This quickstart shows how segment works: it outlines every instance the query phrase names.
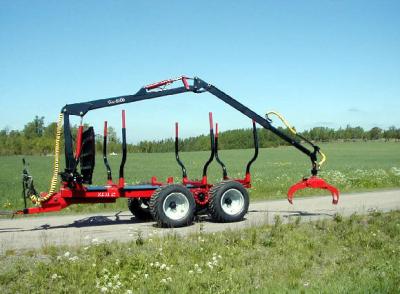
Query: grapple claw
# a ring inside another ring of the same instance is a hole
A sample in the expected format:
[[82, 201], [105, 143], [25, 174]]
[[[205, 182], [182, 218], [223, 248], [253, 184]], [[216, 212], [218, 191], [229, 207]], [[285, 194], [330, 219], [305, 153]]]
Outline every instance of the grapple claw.
[[288, 199], [289, 203], [293, 204], [293, 197], [296, 191], [307, 188], [322, 189], [329, 190], [331, 193], [333, 198], [332, 202], [335, 206], [338, 202], [339, 198], [339, 190], [335, 187], [331, 185], [330, 185], [323, 179], [316, 176], [312, 176], [309, 178], [305, 178], [297, 183], [291, 186], [288, 191]]

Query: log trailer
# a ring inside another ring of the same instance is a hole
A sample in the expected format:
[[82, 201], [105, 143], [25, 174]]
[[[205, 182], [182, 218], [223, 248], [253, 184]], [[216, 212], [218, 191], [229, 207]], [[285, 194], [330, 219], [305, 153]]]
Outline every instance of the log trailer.
[[[128, 207], [137, 219], [153, 219], [162, 227], [180, 227], [192, 224], [195, 214], [206, 209], [214, 221], [222, 222], [234, 222], [242, 220], [248, 210], [249, 200], [247, 189], [251, 187], [251, 166], [258, 156], [258, 141], [256, 123], [272, 132], [309, 157], [311, 161], [311, 176], [303, 179], [289, 188], [288, 199], [291, 204], [295, 192], [300, 189], [309, 188], [317, 188], [329, 190], [333, 198], [333, 204], [337, 204], [339, 197], [338, 189], [330, 185], [317, 175], [320, 167], [325, 158], [319, 147], [299, 134], [276, 112], [269, 113], [278, 115], [295, 136], [289, 136], [273, 126], [268, 116], [264, 118], [213, 85], [197, 77], [191, 78], [182, 76], [177, 78], [165, 80], [142, 87], [136, 94], [65, 105], [61, 110], [57, 127], [55, 150], [54, 170], [49, 192], [37, 194], [24, 160], [23, 181], [23, 195], [25, 203], [25, 209], [14, 212], [18, 214], [30, 214], [59, 211], [73, 204], [112, 203], [123, 197], [128, 199]], [[148, 184], [130, 185], [126, 184], [124, 170], [127, 154], [125, 110], [122, 110], [122, 159], [120, 164], [118, 181], [114, 181], [107, 157], [107, 122], [104, 123], [103, 158], [107, 174], [107, 181], [105, 185], [99, 186], [92, 185], [92, 177], [95, 165], [95, 135], [93, 127], [84, 127], [82, 122], [85, 115], [92, 110], [161, 97], [179, 94], [189, 92], [198, 94], [208, 92], [237, 110], [252, 120], [254, 148], [254, 154], [246, 166], [244, 178], [230, 178], [226, 168], [218, 153], [218, 123], [214, 126], [212, 113], [209, 114], [210, 156], [203, 168], [202, 179], [192, 180], [188, 178], [185, 166], [179, 156], [179, 125], [175, 124], [175, 156], [182, 172], [182, 181], [175, 184], [172, 176], [164, 182], [160, 182], [153, 176]], [[209, 183], [207, 176], [208, 167], [215, 157], [222, 170], [222, 180], [216, 184]], [[65, 170], [59, 173], [59, 156], [62, 128], [64, 132]], [[70, 125], [70, 116], [79, 116], [81, 120], [75, 140], [75, 147]], [[31, 199], [35, 206], [26, 208], [26, 198]], [[59, 175], [61, 179], [61, 187], [56, 191]], [[311, 145], [310, 149], [305, 147], [304, 143]], [[322, 159], [319, 163], [317, 159], [319, 154]]]

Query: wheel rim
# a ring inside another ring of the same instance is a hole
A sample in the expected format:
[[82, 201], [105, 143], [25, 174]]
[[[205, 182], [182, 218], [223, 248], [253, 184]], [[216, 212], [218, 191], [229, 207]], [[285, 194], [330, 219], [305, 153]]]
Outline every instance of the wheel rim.
[[170, 193], [165, 199], [163, 205], [163, 210], [166, 216], [171, 219], [174, 220], [178, 220], [182, 219], [187, 216], [187, 215], [189, 211], [189, 202], [187, 198], [184, 194], [180, 193]]
[[221, 201], [221, 207], [224, 212], [229, 215], [236, 215], [242, 212], [244, 208], [244, 197], [242, 193], [239, 190], [235, 189], [230, 189], [226, 191], [222, 194]]

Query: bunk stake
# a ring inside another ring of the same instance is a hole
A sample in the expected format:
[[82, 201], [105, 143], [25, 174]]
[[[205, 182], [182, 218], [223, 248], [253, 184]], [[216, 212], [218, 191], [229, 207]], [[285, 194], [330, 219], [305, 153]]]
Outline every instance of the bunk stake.
[[125, 183], [124, 178], [124, 166], [126, 162], [127, 152], [126, 137], [126, 133], [125, 114], [125, 110], [122, 110], [122, 158], [119, 171], [119, 186], [122, 187], [123, 187]]

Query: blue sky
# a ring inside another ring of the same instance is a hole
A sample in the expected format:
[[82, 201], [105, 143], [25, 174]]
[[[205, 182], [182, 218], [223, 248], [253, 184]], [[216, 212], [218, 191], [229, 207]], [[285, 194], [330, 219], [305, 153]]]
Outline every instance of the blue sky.
[[[0, 0], [0, 128], [20, 129], [36, 115], [45, 116], [46, 122], [55, 121], [62, 106], [71, 103], [135, 93], [142, 85], [179, 75], [198, 76], [222, 89], [260, 114], [270, 110], [280, 111], [299, 130], [315, 126], [344, 127], [348, 124], [366, 128], [400, 126], [400, 1], [137, 1], [10, 1]], [[212, 110], [222, 130], [251, 126], [249, 120], [208, 94], [185, 94], [178, 96], [126, 105], [128, 138], [132, 142], [144, 139], [155, 139], [173, 136], [174, 121], [181, 122], [183, 137], [207, 132], [207, 113]], [[89, 113], [85, 118], [100, 134], [103, 120], [107, 119], [112, 126], [119, 127], [121, 106]]]

